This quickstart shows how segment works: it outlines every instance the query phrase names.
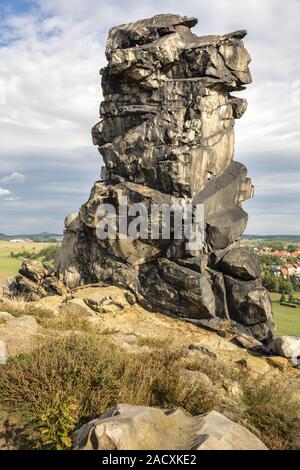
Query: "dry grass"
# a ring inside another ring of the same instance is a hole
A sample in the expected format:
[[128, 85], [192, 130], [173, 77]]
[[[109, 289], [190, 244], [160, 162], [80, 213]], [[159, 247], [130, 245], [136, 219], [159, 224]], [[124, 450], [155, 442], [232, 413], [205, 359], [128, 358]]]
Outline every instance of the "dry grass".
[[215, 407], [217, 398], [201, 385], [189, 385], [182, 377], [180, 363], [182, 351], [165, 349], [155, 352], [135, 355], [122, 352], [106, 338], [96, 335], [84, 336], [73, 335], [62, 339], [50, 339], [39, 349], [30, 354], [24, 354], [9, 360], [3, 368], [0, 378], [0, 402], [5, 409], [17, 412], [32, 423], [33, 429], [37, 434], [34, 441], [26, 445], [35, 448], [65, 448], [71, 445], [70, 436], [76, 426], [101, 414], [118, 402], [167, 408], [182, 406], [193, 414], [203, 413]]
[[[124, 351], [108, 338], [117, 330], [101, 330], [90, 322], [88, 315], [72, 306], [56, 316], [44, 310], [29, 308], [23, 302], [5, 304], [5, 308], [0, 308], [16, 316], [27, 314], [34, 315], [38, 322], [48, 330], [50, 336], [41, 347], [33, 352], [10, 359], [1, 369], [0, 382], [0, 406], [10, 413], [17, 413], [24, 424], [29, 423], [30, 435], [23, 436], [16, 445], [20, 447], [57, 449], [68, 448], [72, 445], [70, 438], [75, 427], [98, 416], [118, 402], [167, 408], [181, 406], [194, 415], [218, 408], [220, 396], [202, 383], [189, 384], [182, 370], [199, 371], [207, 375], [216, 386], [215, 391], [222, 388], [222, 384], [228, 379], [237, 381], [244, 392], [235, 405], [236, 419], [256, 432], [270, 449], [294, 449], [299, 447], [300, 438], [299, 427], [300, 407], [287, 388], [278, 382], [254, 381], [238, 368], [234, 367], [218, 358], [213, 358], [203, 355], [190, 357], [188, 348], [178, 348], [157, 336], [138, 337], [138, 346], [147, 346], [148, 349], [135, 354]], [[54, 337], [55, 332], [71, 331], [84, 332], [80, 335], [73, 333]]]
[[49, 316], [50, 312], [45, 310], [46, 309], [41, 309], [28, 304], [24, 299], [20, 298], [12, 300], [2, 297], [4, 298], [0, 298], [0, 311], [4, 311], [9, 313], [16, 317], [21, 316], [26, 314], [31, 315], [35, 315], [39, 316], [43, 312], [44, 315], [48, 314]]
[[39, 320], [39, 322], [44, 328], [62, 331], [70, 330], [73, 331], [80, 331], [92, 333], [97, 330], [96, 329], [89, 320], [89, 316], [84, 314], [80, 312], [76, 312], [69, 313], [65, 311], [58, 316], [47, 316]]
[[144, 337], [139, 337], [137, 343], [138, 346], [143, 347], [145, 346], [151, 348], [159, 349], [164, 347], [168, 342], [165, 338], [156, 337], [148, 336], [142, 336]]
[[293, 396], [286, 386], [279, 382], [262, 380], [250, 381], [249, 379], [244, 382], [243, 387], [244, 396], [243, 400], [246, 407], [246, 420], [259, 431], [260, 437], [270, 449], [279, 450], [295, 449], [299, 448], [300, 438], [300, 403]]
[[207, 356], [203, 356], [187, 360], [185, 366], [188, 370], [195, 371], [199, 371], [207, 375], [211, 379], [213, 383], [222, 383], [224, 379], [240, 380], [240, 373], [238, 369], [231, 366], [219, 359], [213, 359]]
[[26, 305], [26, 302], [22, 301], [18, 301], [0, 300], [0, 311], [3, 311], [9, 313], [15, 317], [19, 317], [25, 315], [34, 316], [38, 323], [42, 324], [46, 319], [53, 317], [53, 313], [45, 309], [40, 308]]
[[17, 301], [3, 300], [0, 301], [0, 310], [7, 312], [16, 317], [27, 315], [34, 316], [38, 323], [44, 328], [64, 331], [68, 330], [90, 332], [95, 331], [89, 319], [89, 315], [80, 306], [74, 305], [69, 306], [67, 305], [63, 307], [59, 315], [56, 315], [48, 309], [33, 306], [21, 300]]

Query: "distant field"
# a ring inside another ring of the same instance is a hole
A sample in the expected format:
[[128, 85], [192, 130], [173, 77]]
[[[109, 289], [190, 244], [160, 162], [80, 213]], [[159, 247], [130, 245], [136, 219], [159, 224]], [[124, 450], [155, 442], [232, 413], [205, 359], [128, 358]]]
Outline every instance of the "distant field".
[[16, 274], [20, 268], [22, 261], [21, 259], [15, 259], [10, 257], [11, 252], [17, 253], [25, 250], [28, 251], [39, 251], [45, 247], [49, 246], [49, 243], [21, 243], [16, 244], [4, 241], [0, 241], [0, 284], [7, 278]]
[[[273, 309], [276, 327], [277, 327], [277, 334], [282, 335], [293, 335], [300, 336], [300, 306], [296, 308], [285, 307], [280, 305], [279, 300], [282, 295], [275, 293], [271, 293], [270, 295], [273, 302]], [[298, 297], [300, 299], [300, 294], [299, 292]], [[295, 297], [297, 298], [297, 295]]]

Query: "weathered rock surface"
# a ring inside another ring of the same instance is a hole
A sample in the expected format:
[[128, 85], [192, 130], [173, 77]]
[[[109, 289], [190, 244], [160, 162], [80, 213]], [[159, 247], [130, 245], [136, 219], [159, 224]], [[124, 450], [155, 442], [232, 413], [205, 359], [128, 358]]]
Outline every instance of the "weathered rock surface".
[[232, 339], [233, 343], [238, 345], [242, 347], [243, 348], [255, 353], [260, 353], [265, 354], [267, 353], [266, 349], [261, 342], [256, 339], [252, 336], [250, 336], [246, 334], [241, 333], [237, 335]]
[[212, 250], [222, 250], [238, 240], [246, 228], [248, 217], [247, 213], [239, 206], [231, 206], [226, 209], [218, 211], [207, 218], [207, 226], [206, 231], [208, 247]]
[[278, 356], [272, 356], [268, 358], [267, 357], [267, 362], [272, 366], [281, 370], [283, 370], [287, 368], [291, 365], [288, 359], [284, 357]]
[[247, 328], [249, 332], [260, 341], [269, 340], [272, 338], [272, 332], [274, 328], [273, 323], [272, 308], [270, 299], [267, 290], [262, 287], [260, 281], [241, 281], [229, 276], [225, 276], [225, 282], [227, 293], [228, 306], [230, 318], [243, 325]]
[[259, 357], [252, 356], [254, 357], [248, 357], [247, 359], [243, 359], [238, 361], [237, 364], [243, 368], [247, 369], [249, 371], [253, 374], [253, 373], [259, 376], [264, 376], [269, 372], [270, 372], [271, 368], [265, 360]]
[[145, 265], [140, 271], [140, 291], [143, 297], [145, 303], [149, 308], [153, 307], [167, 313], [173, 313], [185, 317], [193, 316], [193, 318], [213, 318], [216, 314], [216, 309], [214, 293], [213, 293], [211, 280], [207, 272], [201, 273], [192, 270], [181, 266], [167, 259], [161, 258], [156, 263]]
[[57, 295], [61, 296], [66, 294], [67, 290], [63, 283], [57, 278], [53, 269], [47, 267], [40, 262], [26, 259], [23, 262], [18, 276], [9, 279], [4, 287], [4, 291], [8, 295], [14, 297], [22, 297], [27, 301], [37, 301], [49, 295]]
[[[117, 287], [112, 286], [99, 289], [93, 287], [82, 289], [76, 291], [71, 294], [72, 299], [73, 303], [75, 301], [82, 300], [85, 305], [96, 314], [99, 313], [111, 313], [121, 311], [129, 307], [135, 303], [136, 299], [130, 292], [121, 290]], [[71, 299], [66, 302], [67, 303], [71, 301]]]
[[48, 295], [37, 301], [30, 302], [26, 302], [26, 304], [25, 305], [34, 310], [43, 310], [43, 311], [51, 313], [55, 315], [58, 315], [61, 306], [64, 301], [65, 297], [66, 296], [56, 295]]
[[206, 415], [193, 417], [186, 413], [181, 409], [175, 409], [168, 411], [152, 408], [127, 405], [117, 405], [107, 413], [84, 425], [75, 433], [74, 448], [78, 450], [190, 450], [267, 450], [266, 446], [253, 434], [247, 429], [215, 411], [210, 412]]
[[239, 205], [247, 199], [251, 197], [253, 189], [249, 178], [247, 178], [247, 171], [245, 166], [238, 162], [232, 162], [224, 171], [215, 178], [210, 179], [206, 184], [202, 191], [198, 192], [194, 198], [194, 204], [203, 204], [205, 213], [207, 217], [228, 207]]
[[[44, 267], [26, 263], [9, 289], [16, 295], [23, 295], [31, 301], [50, 295], [60, 295], [63, 291], [63, 284], [70, 289], [87, 284], [113, 285], [127, 289], [147, 308], [179, 316], [192, 321], [209, 321], [223, 318], [242, 325], [242, 332], [265, 342], [272, 338], [273, 332], [271, 305], [266, 292], [262, 286], [257, 262], [253, 254], [237, 246], [247, 223], [248, 216], [242, 208], [243, 201], [253, 196], [253, 188], [244, 165], [234, 160], [234, 129], [235, 119], [241, 118], [247, 107], [246, 100], [233, 96], [231, 92], [242, 90], [251, 80], [249, 69], [250, 56], [242, 43], [247, 31], [242, 30], [227, 34], [199, 37], [190, 31], [198, 19], [168, 14], [114, 27], [109, 32], [106, 51], [108, 64], [102, 71], [103, 100], [100, 107], [100, 121], [92, 130], [93, 142], [97, 145], [105, 163], [102, 173], [102, 180], [95, 183], [88, 201], [75, 213], [66, 218], [64, 240], [55, 265], [55, 276]], [[172, 223], [169, 236], [149, 237], [149, 230], [156, 222], [163, 231], [165, 224], [160, 216], [145, 221], [139, 237], [122, 237], [128, 233], [123, 226], [124, 217], [129, 224], [136, 217], [129, 212], [135, 204], [142, 204], [145, 209], [175, 206], [181, 207], [187, 203], [204, 206], [205, 242], [202, 247], [194, 250], [186, 246], [184, 237], [177, 239]], [[98, 209], [109, 204], [116, 209], [116, 220], [108, 230], [109, 235], [115, 233], [117, 237], [100, 238], [98, 229], [108, 213]], [[89, 303], [88, 308], [102, 308], [98, 301]]]
[[234, 277], [239, 279], [248, 281], [257, 279], [260, 275], [260, 270], [258, 260], [256, 256], [252, 250], [245, 248], [237, 247], [229, 251], [222, 259], [219, 264], [221, 270], [227, 274]]

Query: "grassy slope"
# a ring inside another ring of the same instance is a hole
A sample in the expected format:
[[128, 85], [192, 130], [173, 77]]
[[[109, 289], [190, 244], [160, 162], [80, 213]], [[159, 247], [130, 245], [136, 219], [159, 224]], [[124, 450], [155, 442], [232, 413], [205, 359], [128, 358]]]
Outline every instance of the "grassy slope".
[[300, 336], [300, 306], [296, 308], [285, 307], [280, 305], [279, 300], [281, 296], [280, 294], [272, 293], [270, 295], [273, 302], [273, 308], [276, 326], [277, 326], [277, 334], [282, 335], [293, 335]]
[[25, 243], [15, 244], [8, 242], [0, 241], [0, 283], [7, 278], [16, 274], [20, 268], [22, 261], [21, 259], [15, 259], [10, 257], [10, 252], [20, 252], [25, 250], [28, 251], [39, 251], [49, 245], [48, 243]]
[[[292, 389], [287, 388], [291, 378], [291, 371], [280, 372], [272, 377], [255, 379], [246, 369], [237, 367], [237, 359], [252, 357], [243, 349], [227, 350], [226, 341], [220, 338], [217, 357], [198, 354], [186, 347], [187, 343], [207, 344], [215, 334], [158, 314], [154, 315], [137, 306], [132, 306], [115, 316], [109, 315], [90, 317], [87, 313], [78, 311], [74, 304], [58, 316], [54, 316], [41, 310], [27, 310], [43, 327], [43, 341], [35, 351], [12, 358], [1, 368], [0, 381], [0, 407], [16, 420], [19, 431], [17, 436], [7, 427], [7, 443], [15, 448], [41, 448], [52, 449], [71, 448], [73, 430], [80, 425], [100, 415], [117, 403], [160, 407], [165, 409], [181, 406], [194, 415], [202, 414], [212, 409], [223, 412], [235, 421], [257, 431], [268, 447], [275, 449], [297, 448], [299, 403], [294, 400]], [[133, 332], [136, 339], [131, 345], [119, 341], [116, 336], [117, 332]], [[19, 304], [8, 302], [8, 311], [20, 315]], [[233, 380], [240, 394], [227, 387]], [[78, 334], [79, 330], [86, 334]]]

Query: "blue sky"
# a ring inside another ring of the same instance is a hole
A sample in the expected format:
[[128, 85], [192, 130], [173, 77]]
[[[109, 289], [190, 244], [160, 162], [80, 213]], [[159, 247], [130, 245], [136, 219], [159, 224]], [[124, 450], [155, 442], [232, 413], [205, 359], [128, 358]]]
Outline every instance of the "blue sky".
[[169, 12], [198, 17], [199, 23], [194, 30], [198, 35], [224, 33], [243, 28], [249, 29], [245, 44], [252, 57], [251, 69], [254, 83], [240, 95], [248, 99], [248, 111], [236, 126], [236, 146], [235, 159], [246, 164], [255, 187], [255, 198], [244, 205], [250, 216], [247, 232], [261, 234], [300, 233], [300, 60], [300, 4], [299, 0], [284, 2], [277, 0], [190, 0], [109, 0], [62, 0], [1, 1], [0, 11], [0, 232], [10, 233], [46, 231], [62, 232], [64, 216], [78, 208], [88, 197], [93, 182], [99, 178], [101, 158], [91, 141], [90, 129], [97, 120], [101, 93], [99, 69], [105, 65], [104, 49], [108, 28], [114, 25], [161, 13]]
[[1, 13], [10, 12], [17, 14], [26, 13], [28, 10], [33, 4], [33, 2], [24, 0], [12, 0], [8, 1], [4, 0], [1, 3]]

